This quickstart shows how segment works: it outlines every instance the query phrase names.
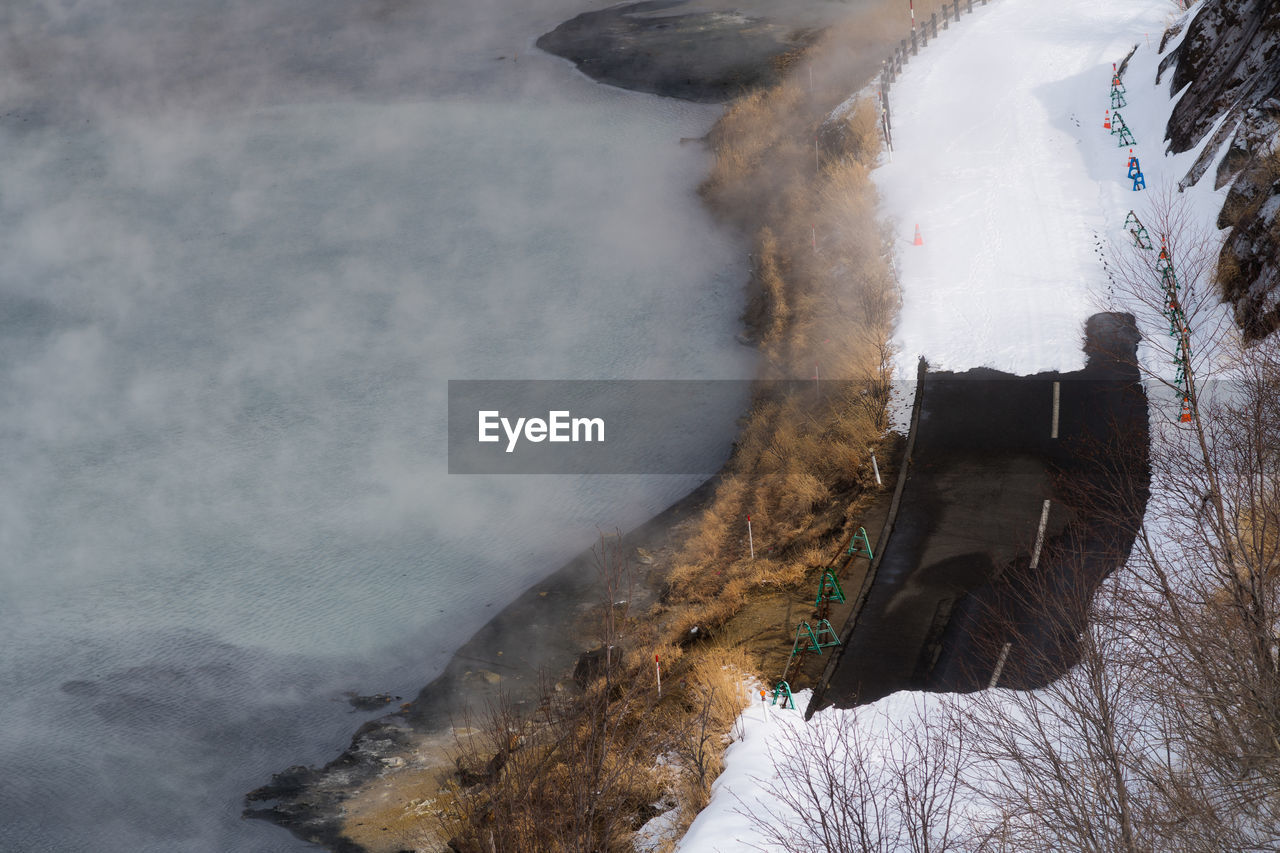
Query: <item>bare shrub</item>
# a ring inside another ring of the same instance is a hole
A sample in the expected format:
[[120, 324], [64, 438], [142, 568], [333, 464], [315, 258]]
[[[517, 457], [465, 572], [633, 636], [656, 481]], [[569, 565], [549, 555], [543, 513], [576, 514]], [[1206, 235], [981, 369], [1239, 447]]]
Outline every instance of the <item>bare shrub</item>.
[[[920, 695], [912, 712], [897, 718], [864, 710], [856, 716], [825, 712], [806, 725], [787, 726], [779, 751], [773, 756], [780, 775], [762, 782], [778, 805], [771, 810], [745, 812], [760, 833], [791, 853], [921, 853], [968, 849], [971, 841], [960, 781], [968, 763], [969, 746], [964, 730], [956, 727], [945, 714], [930, 714], [931, 697]], [[867, 716], [875, 723], [871, 731], [864, 727]]]
[[[1080, 631], [1074, 647], [1079, 661], [1045, 688], [1034, 690], [988, 690], [971, 698], [962, 717], [975, 752], [977, 788], [999, 817], [997, 836], [1015, 849], [1067, 849], [1094, 852], [1158, 850], [1141, 816], [1144, 808], [1142, 774], [1145, 753], [1152, 745], [1144, 721], [1142, 677], [1120, 651], [1123, 639], [1106, 611], [1109, 599], [1106, 589], [1092, 602], [1089, 588], [1072, 584], [1064, 596], [1061, 585], [1046, 580], [1043, 588], [1027, 594], [1060, 602], [1034, 632], [1053, 631], [1066, 638]], [[1010, 636], [1022, 669], [1050, 671], [1059, 661], [1044, 658], [1036, 636], [1019, 636], [1016, 632]], [[1081, 618], [1089, 620], [1081, 630]]]
[[[663, 782], [652, 763], [654, 730], [645, 721], [653, 706], [653, 697], [633, 682], [619, 691], [607, 689], [602, 678], [582, 696], [569, 699], [545, 692], [540, 712], [530, 720], [506, 705], [494, 709], [485, 728], [488, 737], [467, 742], [458, 760], [464, 771], [449, 796], [444, 819], [455, 849], [483, 853], [495, 849], [533, 853], [627, 851], [640, 814], [663, 794]], [[465, 770], [472, 767], [484, 768], [478, 772]]]
[[1280, 515], [1280, 464], [1276, 450], [1280, 434], [1274, 406], [1280, 386], [1280, 345], [1272, 338], [1240, 352], [1229, 382], [1204, 386], [1193, 423], [1182, 431], [1168, 430], [1154, 461], [1164, 486], [1149, 513], [1132, 571], [1140, 588], [1138, 618], [1160, 630], [1146, 661], [1153, 683], [1160, 685], [1165, 724], [1186, 768], [1166, 783], [1220, 827], [1248, 827], [1245, 837], [1275, 837], [1280, 818], [1274, 791], [1280, 780], [1280, 652], [1275, 641], [1280, 608], [1276, 528]]

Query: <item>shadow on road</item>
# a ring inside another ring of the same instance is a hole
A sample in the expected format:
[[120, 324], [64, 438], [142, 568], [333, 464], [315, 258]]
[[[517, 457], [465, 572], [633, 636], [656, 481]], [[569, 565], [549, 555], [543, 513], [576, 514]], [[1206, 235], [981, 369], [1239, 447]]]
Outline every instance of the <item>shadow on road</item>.
[[1136, 366], [1137, 331], [1131, 314], [1102, 313], [1088, 318], [1085, 333], [1086, 367], [1080, 371], [1019, 377], [985, 368], [956, 373], [922, 371], [915, 438], [897, 515], [890, 524], [863, 608], [841, 632], [844, 644], [819, 683], [807, 714], [829, 705], [848, 707], [866, 704], [903, 688], [968, 692], [986, 687], [999, 664], [1001, 686], [1031, 688], [1048, 683], [1077, 660], [1075, 645], [1094, 589], [1128, 556], [1145, 508], [1149, 480], [1147, 403]]

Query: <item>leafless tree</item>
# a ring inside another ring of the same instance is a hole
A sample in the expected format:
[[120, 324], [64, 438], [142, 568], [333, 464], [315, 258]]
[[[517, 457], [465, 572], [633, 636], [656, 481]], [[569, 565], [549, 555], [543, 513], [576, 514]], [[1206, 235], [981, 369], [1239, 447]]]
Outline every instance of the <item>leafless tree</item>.
[[1280, 818], [1274, 793], [1280, 783], [1280, 649], [1276, 646], [1280, 606], [1280, 457], [1280, 416], [1275, 408], [1280, 390], [1280, 344], [1271, 339], [1239, 351], [1227, 379], [1204, 385], [1193, 421], [1180, 430], [1169, 429], [1152, 456], [1160, 489], [1156, 492], [1130, 570], [1139, 594], [1135, 596], [1135, 619], [1154, 627], [1145, 662], [1160, 689], [1168, 733], [1183, 761], [1181, 800], [1198, 799], [1200, 810], [1241, 825], [1256, 849], [1273, 849]]
[[[1187, 205], [1171, 190], [1152, 193], [1148, 209], [1140, 212], [1153, 248], [1113, 247], [1110, 257], [1114, 287], [1139, 317], [1151, 356], [1141, 365], [1151, 387], [1166, 387], [1191, 400], [1187, 419], [1153, 416], [1151, 459], [1153, 489], [1136, 545], [1114, 600], [1127, 636], [1123, 657], [1135, 688], [1147, 699], [1141, 728], [1147, 742], [1130, 763], [1144, 787], [1146, 832], [1176, 839], [1181, 850], [1277, 849], [1280, 819], [1275, 792], [1280, 781], [1280, 541], [1280, 411], [1280, 345], [1272, 338], [1246, 347], [1220, 300], [1212, 279], [1219, 239], [1195, 226]], [[1177, 278], [1176, 298], [1183, 322], [1170, 316], [1170, 295], [1157, 254], [1163, 247]], [[1167, 365], [1180, 351], [1188, 355], [1183, 381], [1176, 384]]]
[[602, 535], [593, 553], [602, 596], [597, 635], [603, 649], [598, 667], [584, 669], [582, 690], [560, 690], [544, 682], [535, 714], [520, 712], [503, 698], [492, 708], [479, 736], [460, 743], [459, 778], [444, 816], [456, 849], [484, 853], [491, 848], [526, 853], [600, 853], [628, 850], [638, 813], [662, 795], [662, 781], [655, 772], [651, 757], [667, 747], [668, 733], [648, 723], [658, 700], [647, 681], [624, 677], [622, 656], [616, 652], [627, 636], [629, 606], [634, 593], [632, 572], [620, 537]]
[[824, 712], [806, 724], [787, 729], [774, 760], [779, 776], [762, 782], [777, 805], [768, 810], [747, 813], [759, 832], [793, 853], [932, 853], [968, 849], [971, 828], [959, 798], [960, 780], [968, 762], [969, 745], [963, 731], [953, 728], [945, 715], [930, 712], [931, 697], [920, 695], [912, 714], [898, 720], [882, 716], [874, 732], [836, 712]]
[[[1139, 672], [1122, 653], [1127, 641], [1115, 611], [1112, 583], [1104, 583], [1096, 593], [1075, 569], [1072, 557], [1059, 556], [1044, 573], [1042, 587], [1028, 586], [1024, 593], [1045, 603], [1042, 620], [1034, 635], [1011, 634], [1010, 668], [1052, 673], [1058, 661], [1045, 658], [1071, 653], [1076, 663], [1045, 687], [1034, 690], [989, 690], [972, 696], [958, 708], [955, 728], [968, 730], [976, 761], [968, 780], [974, 792], [998, 817], [989, 833], [989, 849], [1079, 850], [1095, 853], [1134, 852], [1159, 849], [1144, 823], [1145, 792], [1140, 768], [1148, 741]], [[1061, 637], [1078, 633], [1070, 644], [1042, 642], [1044, 635]], [[1013, 847], [991, 847], [995, 840]]]
[[615, 651], [619, 638], [621, 624], [625, 624], [635, 592], [635, 579], [632, 562], [627, 555], [620, 530], [610, 535], [600, 532], [598, 543], [592, 547], [592, 558], [600, 585], [601, 599], [601, 617], [598, 637], [602, 647], [604, 660], [604, 674], [607, 682], [611, 682], [615, 663]]
[[[1189, 421], [1156, 419], [1151, 452], [1153, 492], [1126, 578], [1131, 591], [1127, 617], [1143, 640], [1136, 644], [1156, 706], [1168, 761], [1153, 781], [1165, 795], [1166, 822], [1218, 828], [1202, 849], [1273, 849], [1280, 823], [1275, 793], [1280, 777], [1280, 648], [1277, 644], [1280, 610], [1280, 419], [1280, 343], [1273, 337], [1246, 347], [1212, 281], [1219, 239], [1194, 226], [1189, 209], [1171, 190], [1154, 194], [1144, 219], [1154, 250], [1132, 246], [1116, 253], [1115, 275], [1128, 304], [1145, 308], [1148, 342], [1170, 358], [1179, 346], [1190, 355], [1184, 386], [1192, 401]], [[1177, 299], [1187, 322], [1180, 332], [1168, 319], [1168, 298], [1151, 255], [1164, 242], [1179, 283]], [[1168, 375], [1157, 369], [1149, 373], [1171, 388]]]

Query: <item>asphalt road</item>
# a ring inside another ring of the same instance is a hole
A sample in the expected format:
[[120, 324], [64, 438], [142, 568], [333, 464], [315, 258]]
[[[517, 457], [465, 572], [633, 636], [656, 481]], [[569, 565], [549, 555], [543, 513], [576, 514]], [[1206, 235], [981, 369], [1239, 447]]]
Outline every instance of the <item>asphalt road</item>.
[[1088, 360], [1084, 370], [1019, 377], [984, 368], [958, 373], [924, 372], [915, 439], [899, 507], [862, 611], [842, 632], [844, 643], [819, 685], [807, 713], [829, 705], [852, 708], [905, 688], [947, 691], [984, 689], [999, 664], [1001, 686], [1033, 687], [1045, 684], [1076, 660], [1075, 645], [1089, 599], [1100, 582], [1126, 559], [1145, 508], [1149, 478], [1147, 403], [1136, 366], [1137, 333], [1130, 314], [1096, 314], [1087, 321], [1085, 343]]

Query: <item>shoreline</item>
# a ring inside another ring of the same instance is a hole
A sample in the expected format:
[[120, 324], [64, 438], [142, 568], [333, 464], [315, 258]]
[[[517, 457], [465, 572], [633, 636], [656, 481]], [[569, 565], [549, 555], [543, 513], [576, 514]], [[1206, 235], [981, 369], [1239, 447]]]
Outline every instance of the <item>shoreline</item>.
[[[451, 657], [443, 671], [399, 710], [361, 724], [343, 753], [319, 769], [295, 765], [272, 775], [271, 781], [246, 795], [244, 817], [265, 820], [336, 853], [442, 848], [445, 842], [432, 819], [437, 794], [460, 777], [452, 759], [472, 732], [466, 723], [502, 706], [516, 711], [552, 691], [578, 696], [571, 674], [582, 655], [599, 646], [598, 633], [587, 626], [585, 618], [603, 603], [590, 548], [536, 583], [476, 631]], [[673, 563], [669, 558], [685, 524], [713, 507], [718, 486], [730, 473], [747, 427], [738, 427], [735, 451], [715, 475], [648, 521], [620, 536], [621, 551], [639, 564], [633, 603], [640, 612], [661, 604]], [[826, 543], [851, 505], [841, 499], [857, 494], [858, 474], [851, 472], [812, 521], [821, 530], [804, 534], [808, 540]], [[766, 359], [770, 354], [761, 342], [762, 295], [758, 269], [744, 289], [743, 322]], [[804, 564], [799, 552], [786, 545], [789, 556], [766, 560], [776, 573], [761, 586], [782, 592], [789, 562]], [[787, 592], [781, 637], [789, 649], [792, 610], [806, 605]], [[712, 215], [726, 228], [744, 227], [719, 204], [704, 196]], [[843, 71], [861, 81], [874, 64], [860, 53]], [[680, 89], [623, 87], [666, 97], [678, 96]], [[486, 773], [496, 775], [501, 771], [501, 751], [490, 762]], [[778, 630], [767, 616], [756, 636]], [[676, 65], [685, 59], [678, 44], [670, 57]], [[581, 70], [609, 85], [621, 82], [605, 79], [578, 64]], [[760, 59], [776, 72], [778, 55]], [[600, 32], [601, 45], [608, 47], [612, 34]], [[776, 320], [773, 334], [784, 327], [789, 320]], [[699, 618], [716, 619], [706, 607]], [[706, 21], [702, 10], [693, 23]], [[758, 604], [776, 593], [764, 592]]]
[[[305, 841], [318, 844], [335, 853], [362, 853], [368, 849], [347, 836], [345, 805], [387, 770], [412, 766], [407, 756], [422, 750], [428, 758], [416, 765], [425, 774], [448, 777], [456, 771], [446, 758], [468, 721], [481, 717], [500, 700], [518, 709], [537, 699], [543, 677], [555, 676], [561, 690], [581, 656], [593, 646], [593, 639], [584, 629], [584, 617], [601, 603], [594, 557], [599, 544], [581, 553], [533, 585], [482, 625], [451, 657], [444, 670], [399, 709], [361, 724], [346, 750], [319, 769], [298, 764], [273, 774], [269, 782], [247, 794], [243, 817], [273, 823]], [[657, 601], [665, 572], [661, 556], [669, 553], [680, 527], [706, 507], [721, 476], [718, 472], [661, 512], [618, 539], [638, 570], [633, 604], [643, 608]], [[646, 565], [641, 550], [653, 556]], [[513, 652], [536, 651], [538, 656]]]

